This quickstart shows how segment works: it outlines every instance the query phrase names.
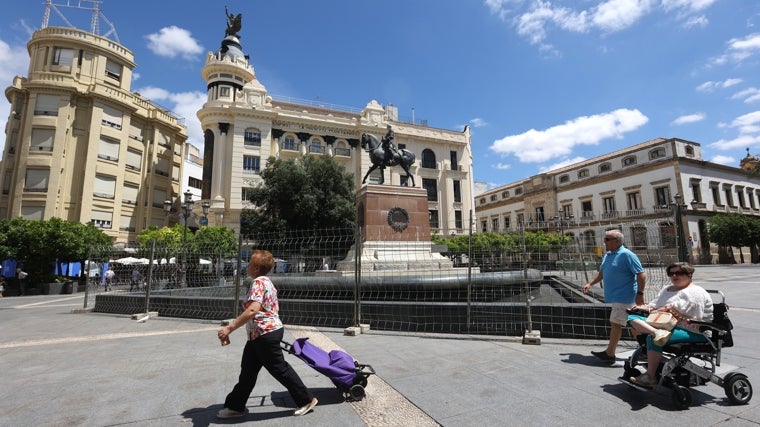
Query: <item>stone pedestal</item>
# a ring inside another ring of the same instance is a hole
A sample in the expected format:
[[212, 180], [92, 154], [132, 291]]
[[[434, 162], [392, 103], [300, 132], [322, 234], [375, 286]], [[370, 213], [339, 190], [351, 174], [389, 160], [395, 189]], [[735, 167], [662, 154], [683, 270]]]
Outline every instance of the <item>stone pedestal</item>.
[[[427, 196], [426, 190], [418, 188], [372, 185], [366, 185], [357, 195], [357, 217], [363, 233], [360, 259], [362, 272], [408, 272], [438, 270], [446, 270], [454, 267], [451, 260], [431, 251], [432, 247]], [[347, 258], [337, 264], [338, 272], [354, 271], [356, 252], [355, 246], [350, 249]]]

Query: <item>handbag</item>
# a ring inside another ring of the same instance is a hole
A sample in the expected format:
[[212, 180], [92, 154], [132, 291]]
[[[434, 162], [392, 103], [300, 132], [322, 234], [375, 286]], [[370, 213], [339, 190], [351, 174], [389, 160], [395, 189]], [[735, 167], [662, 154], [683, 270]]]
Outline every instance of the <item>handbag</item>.
[[667, 312], [656, 312], [649, 314], [645, 322], [656, 329], [662, 329], [670, 331], [676, 326], [677, 320], [671, 313]]

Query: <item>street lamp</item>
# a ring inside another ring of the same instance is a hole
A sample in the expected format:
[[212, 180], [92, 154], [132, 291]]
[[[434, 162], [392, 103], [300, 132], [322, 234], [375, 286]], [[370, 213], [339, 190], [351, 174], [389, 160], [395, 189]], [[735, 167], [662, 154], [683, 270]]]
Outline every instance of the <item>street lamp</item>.
[[671, 204], [674, 210], [676, 235], [677, 253], [679, 262], [687, 262], [688, 260], [685, 235], [683, 224], [683, 210], [689, 207], [686, 204], [682, 203], [682, 196], [678, 193], [673, 196], [675, 203]]
[[208, 217], [207, 219], [210, 209], [210, 204], [208, 201], [204, 201], [201, 206], [202, 208], [203, 216], [201, 219], [201, 225], [206, 226], [208, 225]]

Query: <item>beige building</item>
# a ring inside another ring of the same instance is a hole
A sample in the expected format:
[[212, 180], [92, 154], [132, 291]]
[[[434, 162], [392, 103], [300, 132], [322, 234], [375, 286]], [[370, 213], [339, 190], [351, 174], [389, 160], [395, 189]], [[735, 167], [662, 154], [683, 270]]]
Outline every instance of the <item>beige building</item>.
[[134, 60], [132, 52], [113, 40], [75, 28], [47, 27], [35, 32], [28, 44], [30, 59], [28, 77], [16, 76], [4, 93], [12, 107], [5, 131], [5, 147], [0, 165], [0, 218], [21, 217], [32, 220], [44, 220], [54, 217], [87, 223], [91, 221], [119, 243], [134, 240], [137, 233], [149, 225], [163, 226], [179, 220], [176, 215], [166, 215], [163, 208], [164, 200], [172, 200], [178, 208], [186, 130], [182, 120], [130, 90]]
[[[246, 192], [262, 183], [259, 173], [270, 156], [278, 158], [297, 158], [301, 156], [329, 154], [353, 173], [357, 190], [362, 187], [362, 180], [372, 165], [367, 154], [360, 145], [361, 133], [370, 133], [382, 139], [389, 125], [395, 133], [395, 146], [411, 150], [417, 157], [411, 168], [416, 187], [427, 189], [431, 229], [446, 235], [465, 231], [472, 206], [472, 159], [469, 127], [459, 132], [399, 121], [396, 107], [381, 105], [372, 99], [360, 110], [295, 100], [273, 98], [256, 76], [253, 68], [236, 35], [227, 35], [218, 51], [208, 53], [202, 75], [207, 84], [208, 100], [197, 114], [205, 131], [202, 199], [211, 203], [210, 225], [223, 225], [238, 228], [241, 209], [250, 207]], [[397, 166], [385, 169], [384, 184], [397, 186], [406, 183], [404, 170]], [[379, 169], [368, 177], [367, 182], [376, 183], [379, 179]]]
[[[760, 217], [760, 178], [749, 174], [741, 168], [721, 165], [703, 160], [700, 143], [674, 138], [658, 138], [643, 143], [492, 189], [476, 196], [477, 227], [479, 231], [506, 231], [520, 228], [554, 230], [559, 226], [567, 233], [583, 237], [590, 247], [597, 246], [600, 238], [591, 224], [615, 226], [619, 224], [661, 216], [665, 210], [672, 212], [677, 204], [683, 223], [674, 225], [683, 228], [683, 238], [691, 259], [701, 262], [715, 262], [715, 252], [707, 238], [706, 227], [707, 218], [717, 213], [733, 212]], [[646, 242], [639, 242], [646, 237], [637, 235], [635, 226], [625, 231], [627, 241], [636, 246], [646, 246]], [[749, 155], [741, 163], [746, 164], [758, 161]]]

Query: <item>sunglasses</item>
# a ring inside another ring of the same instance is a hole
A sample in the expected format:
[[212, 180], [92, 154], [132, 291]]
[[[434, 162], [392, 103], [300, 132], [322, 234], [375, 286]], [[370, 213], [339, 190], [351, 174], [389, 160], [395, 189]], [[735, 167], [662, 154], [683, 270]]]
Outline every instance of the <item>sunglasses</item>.
[[683, 271], [670, 271], [672, 272], [667, 272], [667, 274], [669, 277], [676, 276], [685, 276], [689, 274]]

